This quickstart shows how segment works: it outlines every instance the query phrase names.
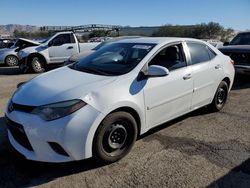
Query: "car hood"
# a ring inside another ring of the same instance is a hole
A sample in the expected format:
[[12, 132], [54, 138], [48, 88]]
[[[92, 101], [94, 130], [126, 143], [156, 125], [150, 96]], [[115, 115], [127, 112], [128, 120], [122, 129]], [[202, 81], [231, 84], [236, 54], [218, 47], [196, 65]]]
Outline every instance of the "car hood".
[[42, 44], [36, 41], [31, 40], [23, 38], [19, 38], [18, 40], [27, 42], [34, 45], [39, 45]]
[[74, 62], [78, 61], [83, 58], [89, 55], [95, 51], [93, 50], [89, 50], [76, 54], [72, 55], [69, 59], [69, 61]]
[[118, 77], [103, 76], [97, 75], [81, 72], [71, 69], [68, 67], [63, 67], [52, 71], [48, 72], [41, 75], [35, 78], [24, 84], [17, 90], [13, 96], [12, 101], [15, 103], [23, 105], [37, 106], [49, 104], [58, 102], [63, 101], [75, 99], [82, 99], [89, 93], [97, 90], [114, 81]]
[[224, 52], [250, 52], [250, 45], [231, 45], [227, 46], [224, 46], [218, 49], [221, 51]]

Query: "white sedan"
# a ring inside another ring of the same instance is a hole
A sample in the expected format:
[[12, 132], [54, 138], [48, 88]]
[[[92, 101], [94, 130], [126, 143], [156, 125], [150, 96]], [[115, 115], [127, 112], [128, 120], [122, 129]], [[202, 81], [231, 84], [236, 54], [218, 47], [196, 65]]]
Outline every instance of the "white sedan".
[[39, 161], [54, 162], [64, 162], [94, 157], [104, 162], [114, 162], [125, 156], [131, 149], [138, 136], [158, 125], [204, 106], [208, 106], [213, 111], [220, 111], [225, 104], [234, 79], [234, 72], [233, 61], [208, 43], [199, 40], [180, 38], [137, 38], [133, 39], [125, 39], [106, 46], [74, 64], [42, 74], [19, 87], [10, 100], [6, 109], [6, 116], [9, 140], [16, 150], [23, 154], [27, 159]]

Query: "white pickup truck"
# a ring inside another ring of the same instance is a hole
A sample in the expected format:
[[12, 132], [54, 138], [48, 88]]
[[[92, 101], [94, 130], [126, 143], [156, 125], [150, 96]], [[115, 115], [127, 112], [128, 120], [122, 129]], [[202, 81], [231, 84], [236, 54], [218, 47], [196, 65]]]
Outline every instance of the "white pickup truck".
[[19, 66], [21, 70], [25, 72], [29, 69], [37, 73], [44, 72], [49, 66], [53, 66], [57, 67], [63, 65], [64, 61], [68, 59], [69, 57], [73, 55], [84, 51], [88, 51], [92, 49], [100, 43], [79, 43], [77, 38], [73, 32], [60, 32], [57, 33], [47, 40], [43, 42], [38, 46], [29, 47], [22, 50], [18, 53], [19, 62]]

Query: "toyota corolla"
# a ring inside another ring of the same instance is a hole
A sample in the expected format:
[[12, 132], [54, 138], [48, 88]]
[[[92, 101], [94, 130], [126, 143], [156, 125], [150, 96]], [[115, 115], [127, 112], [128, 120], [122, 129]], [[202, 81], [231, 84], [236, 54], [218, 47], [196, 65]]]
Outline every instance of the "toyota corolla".
[[71, 65], [45, 73], [21, 85], [10, 99], [6, 111], [6, 117], [9, 139], [14, 148], [30, 160], [53, 162], [63, 162], [83, 159], [93, 157], [104, 162], [113, 162], [122, 158], [130, 151], [138, 136], [156, 126], [207, 105], [210, 110], [215, 111], [221, 110], [225, 104], [234, 79], [234, 72], [233, 61], [208, 43], [199, 40], [180, 38], [136, 38], [134, 39], [126, 39], [112, 43]]

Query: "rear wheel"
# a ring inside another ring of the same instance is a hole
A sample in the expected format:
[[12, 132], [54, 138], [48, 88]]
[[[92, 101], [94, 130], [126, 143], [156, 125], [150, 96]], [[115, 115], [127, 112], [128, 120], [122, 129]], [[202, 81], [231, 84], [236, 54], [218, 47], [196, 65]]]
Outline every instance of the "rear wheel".
[[45, 71], [44, 63], [41, 58], [37, 57], [33, 57], [31, 61], [31, 66], [32, 70], [36, 73], [41, 73]]
[[137, 125], [135, 120], [133, 116], [126, 112], [115, 112], [108, 115], [103, 121], [97, 130], [95, 136], [93, 144], [93, 156], [102, 162], [107, 162], [109, 163], [114, 162], [122, 158], [127, 154], [128, 154], [137, 138]]
[[226, 82], [224, 81], [222, 81], [219, 85], [215, 94], [214, 98], [212, 102], [209, 106], [210, 110], [213, 111], [220, 111], [224, 106], [227, 100], [228, 94], [228, 86]]
[[17, 57], [13, 55], [10, 55], [6, 57], [5, 60], [5, 64], [11, 67], [13, 66], [17, 66], [18, 64], [18, 58]]

